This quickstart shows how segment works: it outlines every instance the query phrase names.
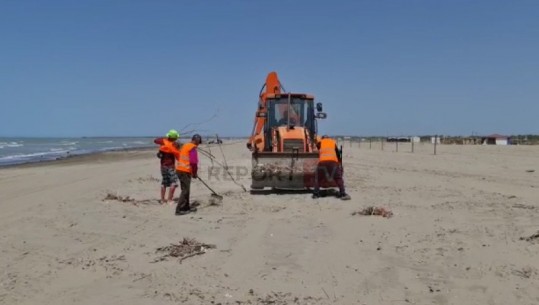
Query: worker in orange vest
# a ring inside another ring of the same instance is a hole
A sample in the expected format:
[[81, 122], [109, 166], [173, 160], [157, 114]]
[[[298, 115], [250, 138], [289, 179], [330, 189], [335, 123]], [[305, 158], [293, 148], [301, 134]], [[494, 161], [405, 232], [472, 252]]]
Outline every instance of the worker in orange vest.
[[319, 181], [320, 175], [324, 175], [329, 180], [334, 180], [339, 188], [339, 193], [338, 197], [343, 200], [350, 200], [351, 198], [345, 191], [343, 177], [342, 160], [340, 152], [335, 141], [327, 136], [323, 136], [320, 142], [316, 143], [319, 150], [319, 162], [315, 174], [315, 184], [313, 198], [320, 198], [320, 192]]
[[[160, 145], [158, 154], [157, 155], [160, 159], [162, 180], [161, 185], [161, 203], [165, 204], [168, 201], [172, 202], [175, 190], [178, 186], [177, 179], [177, 175], [175, 171], [175, 159], [179, 157], [179, 144], [176, 142], [179, 137], [179, 133], [173, 129], [167, 133], [165, 138], [158, 138], [154, 139], [154, 143]], [[169, 190], [168, 198], [165, 198], [167, 186]]]
[[198, 178], [197, 174], [198, 170], [198, 156], [197, 149], [198, 145], [202, 143], [201, 135], [195, 134], [192, 138], [191, 142], [183, 145], [180, 151], [176, 168], [177, 175], [180, 181], [181, 192], [176, 209], [175, 215], [184, 215], [192, 212], [196, 212], [196, 208], [190, 206], [189, 196], [190, 194], [190, 186], [192, 178]]

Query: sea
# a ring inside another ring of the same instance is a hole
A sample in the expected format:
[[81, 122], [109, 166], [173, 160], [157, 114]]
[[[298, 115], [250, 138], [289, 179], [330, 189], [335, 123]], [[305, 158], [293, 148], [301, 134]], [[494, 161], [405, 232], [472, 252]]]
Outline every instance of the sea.
[[154, 147], [153, 138], [147, 137], [106, 137], [68, 138], [4, 138], [0, 137], [0, 166], [12, 165], [37, 162], [57, 160], [67, 158], [71, 156], [83, 155], [109, 151]]

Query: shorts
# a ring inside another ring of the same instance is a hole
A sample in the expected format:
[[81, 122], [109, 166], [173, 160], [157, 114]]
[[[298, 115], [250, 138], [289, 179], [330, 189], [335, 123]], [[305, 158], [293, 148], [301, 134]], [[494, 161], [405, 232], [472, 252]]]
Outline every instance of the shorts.
[[178, 185], [177, 180], [177, 176], [176, 172], [174, 168], [163, 167], [161, 168], [162, 180], [162, 186], [166, 187], [170, 187], [172, 186], [177, 187]]

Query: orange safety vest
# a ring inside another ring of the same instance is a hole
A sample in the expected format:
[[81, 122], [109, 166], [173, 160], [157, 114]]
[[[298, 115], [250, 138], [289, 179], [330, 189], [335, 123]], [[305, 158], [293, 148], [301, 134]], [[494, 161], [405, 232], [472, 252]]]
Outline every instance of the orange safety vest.
[[189, 156], [191, 150], [196, 147], [196, 145], [192, 143], [187, 143], [182, 146], [182, 147], [180, 151], [178, 162], [176, 168], [177, 171], [179, 171], [187, 173], [191, 173], [190, 159]]
[[164, 153], [168, 153], [177, 154], [178, 152], [178, 150], [174, 144], [174, 142], [169, 140], [165, 138], [164, 140], [163, 138], [163, 145], [160, 146], [159, 150]]
[[336, 143], [333, 139], [325, 138], [320, 141], [319, 161], [331, 161], [338, 162], [338, 158], [335, 150], [336, 144]]

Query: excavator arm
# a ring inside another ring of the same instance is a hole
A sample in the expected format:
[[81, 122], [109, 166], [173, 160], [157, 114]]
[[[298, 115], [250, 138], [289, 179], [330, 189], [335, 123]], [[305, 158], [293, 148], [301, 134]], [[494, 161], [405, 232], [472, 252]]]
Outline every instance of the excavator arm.
[[255, 146], [253, 142], [254, 140], [254, 136], [261, 133], [261, 132], [264, 127], [267, 117], [261, 117], [256, 115], [258, 113], [267, 113], [267, 99], [270, 94], [274, 95], [281, 94], [282, 90], [282, 87], [276, 72], [270, 72], [267, 76], [266, 81], [261, 90], [259, 96], [259, 104], [258, 108], [257, 113], [255, 113], [255, 117], [253, 131], [250, 138], [249, 143], [253, 147]]

